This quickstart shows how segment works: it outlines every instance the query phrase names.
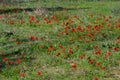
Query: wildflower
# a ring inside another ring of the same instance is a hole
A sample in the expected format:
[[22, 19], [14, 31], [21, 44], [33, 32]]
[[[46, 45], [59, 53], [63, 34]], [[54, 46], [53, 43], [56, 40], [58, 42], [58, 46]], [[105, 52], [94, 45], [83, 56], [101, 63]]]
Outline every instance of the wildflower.
[[68, 18], [68, 22], [71, 23], [75, 22], [70, 18]]
[[116, 42], [119, 43], [120, 43], [120, 39], [117, 39]]
[[75, 62], [74, 61], [74, 59], [70, 60], [71, 63]]
[[57, 53], [56, 56], [59, 57], [60, 55], [60, 53]]
[[18, 58], [17, 63], [20, 64], [21, 60], [19, 59]]
[[43, 49], [45, 47], [43, 46], [39, 46], [40, 49]]
[[93, 36], [89, 33], [86, 35], [89, 37]]
[[102, 63], [98, 62], [97, 61], [96, 66], [100, 66], [100, 64]]
[[96, 53], [97, 54], [101, 54], [101, 50], [97, 50]]
[[39, 72], [38, 70], [37, 75], [40, 76], [41, 74], [40, 70]]
[[117, 51], [120, 49], [116, 47], [115, 46], [114, 50]]
[[2, 17], [3, 16], [0, 16], [0, 20]]
[[83, 28], [79, 25], [77, 28], [78, 31], [81, 31], [82, 29]]
[[52, 49], [52, 47], [48, 47], [47, 51], [50, 52]]
[[39, 20], [37, 20], [33, 23], [37, 24], [41, 21]]
[[73, 63], [72, 66], [74, 68], [78, 67], [76, 65], [76, 64]]
[[51, 24], [51, 20], [47, 21], [46, 20], [46, 24]]
[[106, 60], [112, 53], [113, 52], [107, 52], [107, 54], [105, 56]]
[[82, 59], [87, 55], [85, 54], [83, 54], [79, 57]]
[[48, 21], [48, 18], [44, 18], [45, 21]]
[[71, 32], [74, 33], [77, 31], [74, 29], [72, 29]]
[[120, 23], [116, 25], [118, 26], [116, 27], [120, 28]]
[[106, 60], [109, 56], [107, 55], [105, 55]]
[[35, 19], [35, 17], [33, 16], [31, 16], [30, 21], [34, 21]]
[[14, 24], [14, 20], [11, 20], [11, 24]]
[[113, 52], [110, 52], [106, 53], [110, 56], [112, 53]]
[[94, 49], [98, 49], [98, 48], [97, 44], [95, 47], [94, 45]]
[[106, 20], [108, 18], [105, 16], [103, 16], [104, 20]]
[[33, 41], [37, 39], [37, 37], [33, 36], [31, 36], [30, 39], [31, 40]]
[[89, 40], [84, 40], [85, 43], [89, 43]]
[[70, 55], [71, 54], [73, 54], [73, 49], [71, 47], [69, 50]]
[[93, 64], [94, 60], [90, 60], [89, 63], [92, 64]]
[[10, 65], [13, 65], [13, 62], [11, 61], [7, 63]]
[[93, 26], [90, 25], [86, 26], [88, 30], [92, 29], [92, 27]]
[[61, 45], [58, 47], [63, 48], [63, 46]]
[[66, 50], [67, 49], [62, 49], [61, 51], [63, 54]]
[[55, 20], [57, 24], [59, 21], [59, 19], [57, 18]]
[[9, 59], [7, 57], [2, 60], [4, 61], [8, 61]]
[[92, 38], [91, 41], [95, 41], [95, 38]]
[[21, 77], [25, 77], [25, 73], [23, 71], [21, 74]]
[[98, 80], [98, 78], [96, 77], [92, 80]]
[[74, 16], [74, 18], [79, 20], [79, 17], [78, 16]]
[[105, 66], [102, 66], [102, 70], [106, 69], [105, 68]]
[[18, 41], [16, 41], [16, 44], [20, 44], [20, 42]]
[[110, 24], [106, 25], [109, 27], [112, 25]]
[[82, 40], [82, 36], [79, 36], [79, 39]]

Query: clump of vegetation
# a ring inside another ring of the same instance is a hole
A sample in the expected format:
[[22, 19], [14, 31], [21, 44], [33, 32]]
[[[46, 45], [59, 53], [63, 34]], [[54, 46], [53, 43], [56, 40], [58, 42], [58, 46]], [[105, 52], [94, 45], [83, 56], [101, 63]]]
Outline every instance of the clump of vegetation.
[[120, 15], [120, 5], [117, 5], [113, 7], [111, 11], [114, 15]]

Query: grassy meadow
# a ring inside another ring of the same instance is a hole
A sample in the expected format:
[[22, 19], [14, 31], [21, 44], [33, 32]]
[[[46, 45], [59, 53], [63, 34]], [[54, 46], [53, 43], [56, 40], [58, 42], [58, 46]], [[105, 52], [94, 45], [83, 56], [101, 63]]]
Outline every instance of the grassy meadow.
[[[0, 3], [0, 80], [120, 80], [120, 5], [119, 7], [120, 1], [96, 1], [74, 0], [30, 0], [21, 0], [21, 3], [12, 3], [7, 5]], [[41, 8], [39, 9], [46, 11], [40, 15], [41, 12], [34, 13], [36, 8]]]

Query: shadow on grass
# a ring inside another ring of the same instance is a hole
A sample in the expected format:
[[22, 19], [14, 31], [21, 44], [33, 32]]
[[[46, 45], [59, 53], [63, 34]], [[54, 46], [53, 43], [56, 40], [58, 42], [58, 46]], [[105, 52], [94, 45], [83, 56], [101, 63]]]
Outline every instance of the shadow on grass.
[[[7, 53], [0, 53], [0, 73], [4, 71], [3, 70], [5, 67], [6, 69], [8, 65], [9, 67], [9, 65], [14, 67], [14, 66], [18, 66], [19, 64], [18, 65], [17, 61], [19, 58], [23, 63], [23, 61], [26, 62], [31, 62], [29, 61], [36, 59], [31, 56], [32, 55], [34, 54], [21, 54], [21, 50], [19, 48], [18, 50], [9, 52]], [[14, 63], [11, 65], [9, 64], [10, 60], [11, 61]], [[5, 59], [8, 58], [8, 60]]]
[[[35, 58], [29, 56], [23, 55], [27, 57], [22, 58], [20, 53], [16, 52], [3, 56], [4, 55], [0, 54], [0, 73], [3, 72], [4, 67], [5, 68], [7, 68], [7, 66], [12, 66], [12, 67], [20, 65], [17, 63], [18, 58], [19, 60], [20, 58], [21, 62], [31, 62], [31, 60], [35, 60]], [[8, 61], [4, 61], [4, 58], [8, 58]], [[11, 65], [8, 63], [10, 62], [12, 61], [14, 63]]]
[[[14, 8], [16, 9], [11, 9], [3, 10], [5, 9], [0, 9], [0, 14], [13, 13], [18, 13], [24, 11], [34, 11], [36, 9], [40, 9], [38, 8]], [[48, 10], [49, 11], [60, 11], [69, 10], [73, 10], [86, 9], [91, 9], [91, 7], [87, 7], [79, 8], [65, 8], [61, 7], [49, 8], [43, 7], [43, 8]]]

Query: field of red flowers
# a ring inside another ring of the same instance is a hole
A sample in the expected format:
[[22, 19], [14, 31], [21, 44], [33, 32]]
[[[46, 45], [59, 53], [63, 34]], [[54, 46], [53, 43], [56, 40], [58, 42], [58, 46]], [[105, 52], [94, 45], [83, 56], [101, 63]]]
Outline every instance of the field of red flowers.
[[[119, 80], [120, 78], [120, 16], [110, 12], [111, 7], [114, 7], [119, 1], [117, 2], [91, 2], [81, 3], [82, 8], [77, 6], [70, 8], [72, 7], [60, 7], [51, 9], [47, 11], [41, 15], [35, 14], [34, 11], [20, 11], [16, 9], [7, 13], [4, 8], [1, 10], [0, 19], [0, 80]], [[90, 10], [82, 7], [91, 7]], [[96, 4], [99, 6], [95, 8]], [[45, 8], [41, 10], [46, 10]], [[94, 3], [94, 5], [90, 5]], [[100, 10], [96, 9], [100, 8]]]

